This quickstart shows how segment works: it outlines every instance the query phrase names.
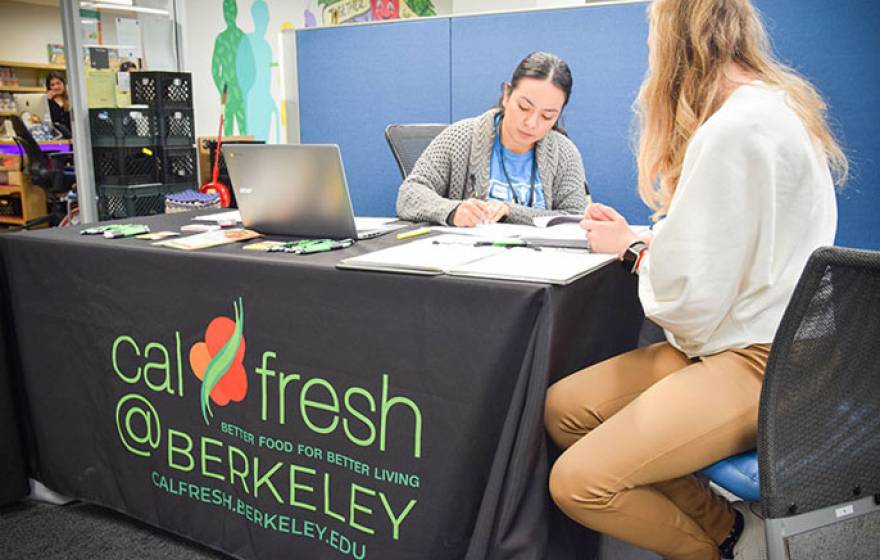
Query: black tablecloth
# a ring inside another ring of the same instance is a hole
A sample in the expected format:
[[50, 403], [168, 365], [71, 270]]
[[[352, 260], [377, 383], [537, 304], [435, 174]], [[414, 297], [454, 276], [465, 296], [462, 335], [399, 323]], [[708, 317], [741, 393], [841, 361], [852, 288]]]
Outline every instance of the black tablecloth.
[[[21, 438], [21, 410], [17, 404], [19, 400], [18, 389], [10, 373], [14, 357], [7, 346], [7, 331], [11, 325], [7, 323], [9, 316], [5, 314], [0, 317], [0, 506], [17, 501], [27, 495], [29, 491], [26, 461], [26, 457]], [[5, 302], [2, 296], [5, 290], [2, 272], [2, 260], [0, 260], [0, 302]]]
[[[26, 392], [37, 477], [55, 491], [105, 505], [242, 558], [498, 559], [587, 557], [590, 546], [571, 544], [587, 532], [568, 531], [549, 498], [546, 480], [552, 456], [542, 426], [544, 392], [549, 381], [635, 346], [642, 317], [633, 279], [618, 266], [607, 266], [566, 287], [451, 277], [424, 277], [334, 269], [339, 259], [397, 243], [393, 234], [345, 250], [307, 256], [243, 251], [238, 244], [190, 253], [160, 248], [136, 239], [108, 240], [78, 235], [76, 228], [5, 235], [0, 240], [19, 364], [15, 375]], [[145, 218], [154, 231], [180, 227], [187, 215]]]

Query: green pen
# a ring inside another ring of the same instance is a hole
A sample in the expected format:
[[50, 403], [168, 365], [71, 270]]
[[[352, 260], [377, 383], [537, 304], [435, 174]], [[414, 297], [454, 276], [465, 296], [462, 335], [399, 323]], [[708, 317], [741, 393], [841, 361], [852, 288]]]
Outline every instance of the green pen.
[[507, 240], [485, 241], [479, 241], [473, 244], [476, 247], [487, 246], [507, 248], [509, 249], [519, 247], [531, 249], [537, 251], [541, 251], [541, 248], [537, 246], [533, 246], [526, 241], [521, 239], [505, 239]]
[[115, 229], [108, 230], [103, 232], [103, 237], [110, 239], [130, 237], [151, 232], [149, 226], [138, 224], [127, 224]]
[[486, 246], [503, 247], [507, 248], [512, 247], [524, 247], [529, 245], [526, 241], [519, 239], [505, 239], [507, 240], [483, 241], [478, 241], [474, 243], [475, 248], [476, 247]]
[[351, 239], [344, 239], [339, 241], [329, 240], [318, 240], [312, 243], [306, 244], [296, 248], [295, 252], [298, 254], [306, 254], [322, 252], [326, 252], [337, 249], [349, 248], [355, 242]]

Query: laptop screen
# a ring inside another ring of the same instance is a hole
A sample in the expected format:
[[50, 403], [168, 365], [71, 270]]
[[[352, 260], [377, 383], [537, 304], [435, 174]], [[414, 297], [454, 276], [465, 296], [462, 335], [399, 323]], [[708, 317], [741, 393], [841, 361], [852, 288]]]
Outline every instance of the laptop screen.
[[265, 233], [301, 237], [323, 237], [334, 238], [357, 237], [351, 203], [338, 146], [334, 145], [231, 145], [222, 147], [244, 226]]

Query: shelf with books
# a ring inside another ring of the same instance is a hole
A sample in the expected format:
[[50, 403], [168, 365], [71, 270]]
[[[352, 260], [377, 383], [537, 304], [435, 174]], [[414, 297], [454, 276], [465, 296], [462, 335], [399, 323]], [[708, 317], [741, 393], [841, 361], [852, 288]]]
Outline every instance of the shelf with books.
[[45, 93], [46, 89], [44, 87], [30, 86], [22, 86], [0, 85], [0, 91], [15, 93]]
[[45, 81], [48, 74], [52, 72], [64, 75], [65, 71], [65, 66], [61, 64], [52, 64], [31, 62], [0, 60], [0, 91], [16, 93], [46, 93]]
[[49, 71], [64, 72], [66, 69], [65, 65], [61, 64], [35, 63], [0, 60], [0, 67], [8, 67], [17, 69], [17, 68], [33, 70], [42, 70]]

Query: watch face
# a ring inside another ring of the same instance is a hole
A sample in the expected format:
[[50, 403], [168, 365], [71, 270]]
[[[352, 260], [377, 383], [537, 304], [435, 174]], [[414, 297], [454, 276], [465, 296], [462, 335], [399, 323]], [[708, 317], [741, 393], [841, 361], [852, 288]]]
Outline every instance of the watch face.
[[622, 262], [628, 272], [635, 273], [634, 267], [638, 260], [640, 253], [648, 247], [644, 242], [636, 241], [627, 248], [623, 255]]

